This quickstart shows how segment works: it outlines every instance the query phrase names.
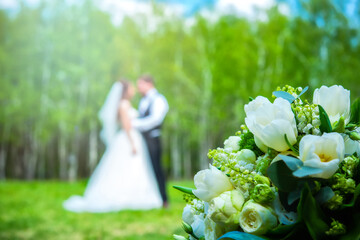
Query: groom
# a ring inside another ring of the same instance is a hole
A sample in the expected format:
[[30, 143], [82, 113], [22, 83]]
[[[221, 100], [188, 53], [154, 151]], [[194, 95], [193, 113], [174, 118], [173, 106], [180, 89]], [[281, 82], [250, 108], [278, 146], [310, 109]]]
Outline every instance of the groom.
[[142, 75], [137, 81], [138, 89], [142, 96], [139, 106], [139, 118], [133, 120], [132, 125], [142, 133], [147, 144], [155, 175], [158, 185], [163, 202], [163, 207], [167, 207], [168, 203], [166, 191], [166, 186], [165, 179], [161, 163], [161, 129], [163, 121], [168, 111], [169, 107], [167, 101], [164, 96], [159, 93], [155, 88], [153, 78], [148, 75]]

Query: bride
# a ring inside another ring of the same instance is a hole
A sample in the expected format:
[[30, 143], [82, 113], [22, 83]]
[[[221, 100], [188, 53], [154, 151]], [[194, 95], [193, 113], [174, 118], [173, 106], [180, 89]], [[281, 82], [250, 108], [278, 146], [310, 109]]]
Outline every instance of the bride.
[[[77, 212], [103, 212], [118, 211], [124, 209], [146, 209], [159, 208], [163, 205], [157, 185], [147, 148], [141, 134], [136, 130], [131, 127], [131, 119], [137, 118], [137, 112], [131, 105], [130, 101], [134, 95], [135, 89], [131, 83], [124, 81], [114, 84], [108, 95], [104, 105], [100, 111], [99, 116], [103, 124], [103, 128], [101, 136], [106, 145], [106, 150], [94, 172], [90, 178], [84, 194], [84, 196], [72, 196], [63, 203], [64, 208], [70, 211]], [[119, 122], [122, 129], [118, 129]]]

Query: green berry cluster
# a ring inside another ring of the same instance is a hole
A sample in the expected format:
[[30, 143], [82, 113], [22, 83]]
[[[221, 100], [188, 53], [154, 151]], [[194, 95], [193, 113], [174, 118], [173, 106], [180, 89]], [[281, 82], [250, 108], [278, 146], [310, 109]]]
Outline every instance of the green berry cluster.
[[346, 233], [346, 226], [338, 221], [337, 221], [334, 219], [332, 219], [332, 221], [331, 226], [329, 230], [325, 232], [327, 235], [332, 236], [341, 235]]

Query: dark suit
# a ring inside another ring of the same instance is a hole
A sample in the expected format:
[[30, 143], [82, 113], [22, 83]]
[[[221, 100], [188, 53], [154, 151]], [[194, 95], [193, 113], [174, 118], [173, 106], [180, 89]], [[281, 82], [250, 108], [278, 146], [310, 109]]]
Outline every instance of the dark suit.
[[[161, 159], [162, 154], [161, 139], [160, 132], [162, 125], [162, 121], [156, 124], [145, 130], [140, 130], [144, 138], [147, 145], [155, 175], [158, 185], [161, 196], [164, 203], [167, 202], [166, 184], [165, 179], [164, 173], [162, 168]], [[165, 98], [157, 92], [153, 93], [151, 98], [147, 99], [148, 103], [147, 108], [140, 112], [139, 120], [148, 118], [151, 114], [155, 114], [151, 111], [156, 111], [156, 106], [154, 106], [156, 100], [159, 96], [162, 100], [164, 99], [167, 105]]]

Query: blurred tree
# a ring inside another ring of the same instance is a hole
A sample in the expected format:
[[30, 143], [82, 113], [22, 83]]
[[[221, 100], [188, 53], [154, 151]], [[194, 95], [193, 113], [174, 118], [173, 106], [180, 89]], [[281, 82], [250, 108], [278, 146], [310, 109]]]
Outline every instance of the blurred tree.
[[[223, 15], [216, 21], [208, 21], [205, 17], [195, 16], [193, 25], [189, 26], [185, 19], [178, 17], [170, 18], [165, 15], [161, 5], [152, 4], [155, 16], [150, 20], [148, 16], [140, 15], [138, 19], [125, 18], [121, 25], [114, 26], [109, 15], [101, 11], [89, 0], [71, 4], [58, 0], [50, 2], [43, 0], [36, 8], [22, 4], [17, 14], [10, 16], [5, 10], [0, 12], [0, 178], [49, 178], [72, 179], [88, 176], [94, 169], [104, 150], [104, 146], [99, 142], [98, 133], [101, 127], [97, 118], [97, 114], [113, 82], [122, 77], [134, 80], [143, 73], [151, 73], [155, 78], [157, 88], [168, 98], [170, 110], [164, 126], [164, 161], [169, 175], [174, 178], [191, 177], [198, 169], [207, 167], [208, 161], [206, 154], [208, 149], [217, 146], [221, 146], [224, 139], [238, 130], [244, 119], [244, 106], [250, 96], [262, 95], [271, 98], [271, 93], [278, 85], [311, 86], [306, 97], [311, 97], [312, 90], [321, 85], [341, 84], [352, 91], [352, 99], [360, 95], [356, 69], [360, 68], [360, 57], [359, 31], [339, 6], [330, 0], [299, 1], [305, 14], [290, 17], [282, 14], [276, 5], [265, 12], [266, 20], [251, 20], [230, 15]], [[355, 19], [359, 23], [359, 13]], [[135, 107], [139, 97], [134, 102]]]

